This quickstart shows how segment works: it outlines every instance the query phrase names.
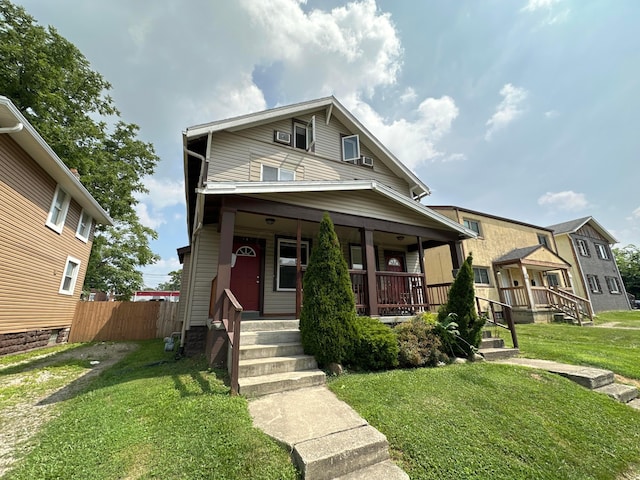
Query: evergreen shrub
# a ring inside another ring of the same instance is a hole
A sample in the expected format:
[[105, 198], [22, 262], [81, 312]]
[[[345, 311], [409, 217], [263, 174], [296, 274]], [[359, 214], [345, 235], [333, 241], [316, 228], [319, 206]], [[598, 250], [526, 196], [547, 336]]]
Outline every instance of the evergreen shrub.
[[396, 335], [392, 329], [378, 320], [370, 317], [362, 316], [356, 318], [355, 324], [356, 338], [351, 358], [349, 363], [353, 368], [365, 370], [381, 370], [395, 368], [398, 364], [398, 353], [399, 349]]
[[446, 363], [450, 360], [445, 352], [440, 338], [436, 331], [436, 321], [434, 316], [428, 312], [417, 316], [408, 321], [398, 325], [394, 329], [396, 333], [398, 341], [399, 349], [398, 359], [401, 367], [428, 367], [437, 366], [440, 361]]

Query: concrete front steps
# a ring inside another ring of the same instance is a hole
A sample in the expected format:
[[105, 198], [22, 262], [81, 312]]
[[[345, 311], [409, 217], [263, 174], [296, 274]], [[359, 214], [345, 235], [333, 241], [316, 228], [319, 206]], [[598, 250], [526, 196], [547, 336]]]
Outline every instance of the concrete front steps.
[[563, 376], [588, 389], [605, 394], [618, 401], [640, 410], [640, 400], [637, 388], [629, 385], [615, 383], [614, 373], [607, 370], [559, 363], [545, 360], [521, 358], [511, 358], [500, 361], [503, 363], [524, 366], [543, 370]]
[[370, 425], [348, 405], [340, 400], [324, 386], [293, 390], [260, 397], [249, 402], [249, 409], [255, 425], [282, 444], [290, 451], [294, 462], [299, 469], [304, 480], [409, 480], [408, 475], [390, 460], [386, 436]]
[[493, 337], [491, 330], [485, 329], [482, 333], [482, 339], [478, 353], [484, 357], [488, 361], [492, 361], [510, 358], [519, 355], [519, 349], [505, 347], [504, 340], [501, 338]]
[[298, 320], [243, 320], [241, 324], [239, 374], [239, 393], [251, 397], [263, 395], [295, 389], [325, 384], [325, 374], [317, 368], [317, 363], [313, 357], [304, 354], [300, 339]]

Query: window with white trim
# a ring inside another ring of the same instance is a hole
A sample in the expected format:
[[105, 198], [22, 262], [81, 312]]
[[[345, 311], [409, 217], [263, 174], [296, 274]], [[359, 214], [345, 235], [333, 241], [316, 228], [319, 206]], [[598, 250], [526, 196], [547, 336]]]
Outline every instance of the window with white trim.
[[362, 248], [360, 245], [350, 245], [350, 258], [351, 264], [350, 266], [352, 270], [364, 270], [364, 263]]
[[590, 256], [589, 248], [588, 247], [586, 241], [585, 241], [581, 239], [577, 239], [576, 242], [577, 248], [580, 255], [586, 257]]
[[88, 241], [92, 225], [93, 220], [91, 216], [83, 209], [80, 216], [76, 232], [76, 237], [86, 243]]
[[613, 277], [605, 277], [609, 292], [613, 294], [620, 294], [621, 290], [620, 285], [617, 278]]
[[587, 281], [589, 288], [589, 290], [593, 293], [602, 293], [602, 292], [599, 280], [597, 276], [595, 275], [587, 275]]
[[295, 180], [295, 171], [277, 167], [273, 167], [265, 165], [262, 165], [261, 178], [262, 181], [291, 181]]
[[597, 251], [598, 258], [605, 260], [609, 260], [610, 258], [608, 251], [607, 245], [595, 243], [596, 253]]
[[67, 258], [60, 286], [59, 293], [67, 295], [73, 295], [73, 293], [80, 268], [80, 260], [70, 256]]
[[[297, 245], [296, 240], [281, 238], [277, 238], [277, 276], [276, 291], [296, 291], [297, 262]], [[306, 266], [308, 261], [309, 241], [301, 241], [301, 266]]]
[[355, 163], [360, 157], [359, 135], [351, 135], [349, 136], [342, 137], [342, 160], [346, 162], [351, 162]]
[[559, 278], [558, 274], [554, 273], [548, 273], [545, 275], [547, 279], [547, 285], [550, 287], [558, 287], [560, 283], [559, 282]]
[[470, 230], [474, 231], [479, 237], [481, 234], [480, 228], [480, 224], [478, 221], [474, 220], [467, 219], [463, 219], [463, 225]]
[[47, 226], [58, 233], [61, 233], [63, 228], [70, 203], [71, 198], [69, 194], [66, 192], [58, 185], [55, 190], [53, 200], [47, 217], [46, 226]]
[[298, 121], [294, 122], [293, 131], [293, 146], [296, 148], [308, 151], [312, 150], [315, 144], [315, 116], [312, 116], [309, 122], [305, 123]]
[[490, 285], [489, 276], [489, 269], [480, 267], [473, 267], [474, 279], [474, 284]]

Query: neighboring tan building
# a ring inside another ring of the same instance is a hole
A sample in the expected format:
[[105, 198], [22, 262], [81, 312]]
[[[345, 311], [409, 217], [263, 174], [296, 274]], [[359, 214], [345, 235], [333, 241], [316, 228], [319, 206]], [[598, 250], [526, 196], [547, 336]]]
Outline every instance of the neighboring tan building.
[[8, 98], [0, 96], [0, 354], [45, 345], [50, 341], [61, 341], [65, 339], [72, 321], [76, 305], [80, 297], [96, 223], [111, 225], [113, 221]]
[[[464, 256], [472, 254], [476, 296], [510, 305], [513, 309], [514, 322], [551, 321], [554, 313], [564, 310], [568, 315], [576, 302], [587, 317], [590, 310], [585, 299], [574, 298], [574, 279], [571, 272], [571, 266], [559, 252], [551, 229], [454, 206], [431, 206], [430, 208], [475, 232], [478, 237], [462, 241], [462, 252]], [[447, 248], [439, 247], [425, 250], [425, 264], [430, 303], [434, 304], [446, 302], [446, 293], [453, 280], [455, 272]]]
[[592, 217], [585, 217], [547, 227], [553, 230], [559, 253], [571, 262], [572, 266], [571, 270], [573, 277], [582, 281], [576, 283], [576, 293], [590, 300], [595, 312], [614, 310], [623, 310], [631, 308], [620, 273], [611, 250], [611, 245], [617, 243], [616, 239]]
[[178, 252], [184, 264], [181, 297], [184, 301], [184, 339], [187, 351], [201, 348], [208, 328], [221, 319], [220, 305], [228, 288], [247, 312], [263, 317], [298, 318], [302, 300], [302, 277], [324, 210], [330, 214], [350, 268], [358, 313], [374, 316], [403, 316], [430, 308], [425, 291], [424, 248], [447, 244], [450, 264], [460, 265], [462, 259], [456, 246], [460, 240], [474, 235], [464, 226], [425, 207], [419, 201], [429, 193], [428, 187], [405, 166], [332, 96], [320, 99], [187, 128], [183, 136], [187, 223], [190, 245]]

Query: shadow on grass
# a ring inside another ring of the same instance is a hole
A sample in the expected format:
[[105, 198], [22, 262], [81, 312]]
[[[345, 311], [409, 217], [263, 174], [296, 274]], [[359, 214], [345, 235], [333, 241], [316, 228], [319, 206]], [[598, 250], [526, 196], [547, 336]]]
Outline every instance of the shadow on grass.
[[[70, 399], [78, 395], [127, 382], [156, 377], [171, 376], [175, 388], [182, 397], [212, 394], [221, 394], [228, 395], [229, 389], [229, 379], [225, 370], [209, 370], [204, 356], [176, 359], [173, 352], [164, 352], [162, 339], [153, 340], [136, 342], [140, 347], [128, 354], [116, 364], [102, 371], [90, 370], [85, 374], [69, 383], [64, 387], [40, 401], [37, 405], [46, 405]], [[190, 376], [198, 386], [200, 390], [188, 389], [181, 376]], [[208, 371], [216, 380], [213, 384], [205, 376], [204, 371]]]
[[0, 364], [0, 378], [5, 375], [24, 373], [48, 366], [80, 366], [89, 367], [89, 359], [81, 359], [77, 358], [78, 353], [83, 350], [87, 350], [94, 344], [77, 344], [77, 346], [50, 354], [43, 350], [42, 354], [47, 356], [41, 357], [36, 357], [32, 359], [23, 360], [16, 364], [4, 367]]

